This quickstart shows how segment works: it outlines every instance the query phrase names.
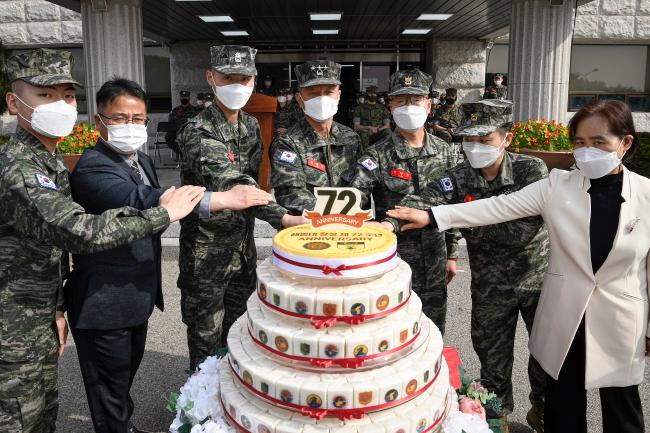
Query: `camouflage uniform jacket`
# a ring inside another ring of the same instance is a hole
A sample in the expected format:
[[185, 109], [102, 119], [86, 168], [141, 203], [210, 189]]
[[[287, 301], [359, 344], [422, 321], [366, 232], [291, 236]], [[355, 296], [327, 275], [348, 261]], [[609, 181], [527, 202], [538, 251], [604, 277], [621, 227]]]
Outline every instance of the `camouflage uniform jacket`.
[[52, 155], [39, 140], [19, 126], [16, 132], [0, 150], [0, 225], [0, 362], [21, 362], [42, 357], [52, 349], [36, 340], [50, 335], [56, 307], [61, 308], [63, 300], [62, 281], [68, 271], [67, 251], [78, 254], [85, 254], [113, 248], [162, 230], [169, 226], [169, 215], [161, 206], [142, 211], [127, 207], [107, 211], [98, 216], [86, 214], [81, 206], [72, 201], [68, 172], [59, 153]]
[[181, 105], [174, 108], [169, 114], [168, 121], [171, 125], [170, 130], [165, 135], [165, 139], [168, 144], [173, 150], [178, 151], [178, 147], [176, 143], [176, 136], [178, 131], [184, 124], [187, 120], [198, 114], [201, 110], [201, 108], [196, 106], [190, 105], [186, 107]]
[[270, 148], [271, 172], [271, 181], [277, 202], [295, 214], [302, 214], [303, 209], [313, 210], [315, 203], [313, 192], [315, 187], [335, 187], [346, 186], [346, 182], [350, 179], [360, 153], [360, 140], [358, 135], [349, 128], [334, 121], [328, 138], [324, 138], [316, 134], [303, 115], [298, 123], [290, 128], [286, 134], [276, 136]]
[[[231, 125], [217, 105], [213, 104], [188, 121], [179, 133], [178, 142], [181, 152], [181, 184], [204, 186], [210, 191], [226, 191], [239, 184], [256, 185], [263, 154], [263, 147], [258, 120], [241, 110], [237, 125]], [[247, 263], [254, 269], [256, 262], [256, 253], [253, 234], [255, 217], [266, 221], [276, 228], [281, 228], [281, 220], [287, 210], [275, 203], [266, 206], [253, 207], [243, 211], [234, 211], [226, 210], [215, 213], [204, 219], [195, 214], [190, 215], [181, 221], [181, 253], [179, 263], [181, 273], [179, 283], [192, 285], [194, 273], [204, 266], [218, 266], [211, 254], [222, 255], [219, 251], [230, 256], [238, 252], [242, 252]]]
[[[371, 195], [374, 200], [376, 220], [380, 221], [386, 219], [386, 211], [394, 208], [409, 194], [421, 194], [427, 185], [456, 165], [456, 157], [447, 143], [427, 132], [425, 136], [425, 145], [420, 149], [412, 148], [396, 130], [391, 135], [381, 140], [371, 147], [358, 161], [354, 177], [349, 186], [357, 188], [362, 192], [364, 208], [369, 208]], [[458, 256], [457, 235], [455, 231], [445, 234], [448, 258], [453, 258]], [[403, 244], [410, 241], [418, 243], [422, 233], [413, 232], [398, 233], [398, 242]], [[432, 230], [424, 229], [425, 236], [435, 236]]]
[[[530, 284], [528, 289], [541, 290], [541, 279], [546, 269], [549, 250], [548, 234], [541, 217], [536, 216], [493, 225], [471, 228], [461, 229], [462, 236], [466, 239], [473, 279], [509, 287], [518, 287], [521, 281], [538, 281], [539, 284]], [[490, 183], [482, 176], [479, 169], [475, 169], [466, 161], [431, 182], [419, 197], [408, 195], [399, 205], [423, 209], [442, 204], [455, 204], [514, 192], [549, 175], [546, 166], [540, 159], [508, 152], [505, 152], [500, 174]]]
[[391, 116], [389, 110], [382, 104], [376, 103], [374, 104], [366, 103], [361, 105], [360, 105], [354, 110], [353, 121], [354, 123], [358, 123], [362, 126], [367, 126], [380, 127], [386, 124], [390, 124], [390, 120]]
[[499, 99], [506, 100], [508, 95], [507, 86], [499, 86], [501, 87], [494, 86], [490, 86], [486, 88], [483, 99]]
[[292, 126], [298, 122], [300, 118], [304, 116], [303, 111], [295, 101], [291, 101], [277, 111], [275, 115], [275, 121], [274, 126], [276, 131], [281, 128], [288, 130]]
[[455, 104], [451, 106], [444, 105], [440, 106], [435, 112], [433, 117], [436, 124], [442, 127], [447, 128], [457, 128], [463, 124], [463, 112], [461, 107], [459, 104]]

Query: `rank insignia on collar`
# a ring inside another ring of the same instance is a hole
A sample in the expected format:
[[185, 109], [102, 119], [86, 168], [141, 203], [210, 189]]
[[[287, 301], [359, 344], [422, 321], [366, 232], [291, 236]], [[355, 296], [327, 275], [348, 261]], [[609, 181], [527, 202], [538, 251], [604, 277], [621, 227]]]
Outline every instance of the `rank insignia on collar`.
[[232, 164], [233, 162], [234, 164], [235, 156], [231, 149], [229, 149], [227, 155]]
[[39, 185], [43, 188], [50, 189], [58, 192], [58, 188], [54, 181], [45, 175], [41, 173], [35, 173], [36, 179]]

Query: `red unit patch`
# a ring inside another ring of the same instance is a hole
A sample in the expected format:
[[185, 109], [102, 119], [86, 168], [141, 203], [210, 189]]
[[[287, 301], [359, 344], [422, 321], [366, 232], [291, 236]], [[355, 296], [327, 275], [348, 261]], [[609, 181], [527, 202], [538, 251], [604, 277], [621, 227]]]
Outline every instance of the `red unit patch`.
[[310, 159], [307, 160], [307, 165], [309, 166], [317, 169], [324, 172], [326, 171], [326, 165], [320, 162]]
[[394, 177], [406, 180], [411, 180], [413, 175], [409, 172], [397, 169], [392, 169], [390, 173], [391, 176]]

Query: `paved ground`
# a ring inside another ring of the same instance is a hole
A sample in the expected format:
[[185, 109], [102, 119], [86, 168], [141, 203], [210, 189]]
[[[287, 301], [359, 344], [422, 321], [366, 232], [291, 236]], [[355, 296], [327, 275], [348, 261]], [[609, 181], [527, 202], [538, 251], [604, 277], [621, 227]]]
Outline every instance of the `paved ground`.
[[[175, 283], [178, 272], [176, 258], [167, 254], [163, 267], [165, 301], [167, 308], [164, 313], [156, 311], [151, 318], [146, 353], [133, 387], [133, 396], [136, 406], [135, 423], [143, 428], [162, 432], [166, 431], [172, 419], [172, 415], [165, 411], [165, 395], [181, 386], [186, 377], [184, 370], [188, 367], [185, 328], [180, 320], [179, 293]], [[67, 433], [80, 433], [91, 432], [92, 428], [74, 346], [71, 341], [61, 362], [60, 371], [60, 392], [59, 431]], [[457, 346], [471, 376], [478, 376], [479, 365], [470, 343], [469, 331], [470, 317], [470, 304], [468, 272], [462, 272], [449, 287], [449, 304], [446, 343]], [[510, 428], [513, 433], [531, 432], [524, 420], [528, 407], [527, 395], [529, 390], [526, 375], [527, 354], [525, 329], [520, 321], [515, 350], [514, 380], [516, 409], [511, 418]], [[600, 412], [597, 394], [589, 393], [589, 431], [595, 433], [600, 432]], [[650, 431], [650, 370], [646, 371], [646, 379], [641, 388], [644, 411], [646, 415], [646, 429]], [[467, 271], [467, 261], [461, 260], [458, 266]]]

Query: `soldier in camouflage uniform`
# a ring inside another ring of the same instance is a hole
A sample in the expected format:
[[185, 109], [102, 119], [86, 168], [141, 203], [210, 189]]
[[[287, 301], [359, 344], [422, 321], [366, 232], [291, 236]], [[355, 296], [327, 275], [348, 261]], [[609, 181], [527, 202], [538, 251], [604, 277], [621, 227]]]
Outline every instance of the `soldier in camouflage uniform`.
[[[541, 217], [530, 217], [509, 222], [481, 227], [461, 229], [461, 233], [466, 240], [471, 270], [472, 317], [471, 330], [473, 346], [481, 362], [481, 381], [503, 401], [503, 412], [491, 416], [505, 416], [513, 411], [512, 374], [514, 342], [518, 318], [520, 313], [530, 334], [549, 256], [549, 238]], [[547, 176], [548, 172], [544, 163], [536, 158], [505, 151], [513, 136], [509, 132], [512, 115], [512, 103], [508, 101], [485, 100], [477, 103], [467, 103], [462, 106], [468, 123], [457, 130], [458, 135], [463, 136], [468, 160], [433, 181], [419, 196], [409, 195], [399, 205], [422, 209], [441, 204], [455, 204], [515, 192]], [[528, 373], [531, 387], [530, 400], [533, 406], [526, 418], [536, 432], [543, 432], [543, 415], [546, 375], [535, 359], [529, 356]], [[494, 148], [491, 158], [482, 157], [487, 146]], [[389, 219], [398, 227], [404, 223]], [[474, 143], [480, 143], [484, 148], [476, 148]]]
[[503, 74], [497, 73], [494, 77], [494, 85], [486, 88], [483, 98], [486, 99], [493, 99], [506, 100], [508, 96], [508, 91], [507, 86], [503, 85]]
[[456, 104], [457, 98], [457, 89], [453, 88], [447, 88], [446, 92], [444, 104], [439, 107], [434, 113], [433, 118], [433, 127], [436, 136], [440, 137], [448, 143], [452, 143], [455, 129], [463, 124], [463, 112], [461, 106]]
[[[390, 136], [381, 140], [374, 145], [358, 160], [354, 177], [349, 186], [357, 188], [362, 192], [365, 207], [370, 207], [370, 197], [374, 199], [377, 220], [382, 220], [387, 210], [391, 209], [409, 194], [419, 194], [425, 186], [457, 164], [447, 144], [424, 130], [424, 125], [431, 102], [428, 96], [432, 78], [427, 74], [415, 69], [399, 71], [391, 76], [390, 87], [390, 104], [397, 126]], [[412, 288], [422, 299], [424, 313], [433, 320], [444, 334], [447, 298], [447, 270], [449, 265], [451, 272], [455, 271], [455, 260], [457, 256], [457, 242], [455, 234], [442, 234], [431, 229], [407, 233], [398, 233], [398, 253], [412, 268]], [[415, 130], [407, 131], [396, 114], [400, 108], [410, 106], [420, 107], [423, 115]]]
[[[80, 85], [70, 76], [73, 61], [70, 52], [41, 49], [9, 57], [5, 71], [13, 90], [8, 95], [10, 113], [19, 115], [17, 131], [0, 150], [0, 254], [0, 385], [0, 431], [29, 433], [54, 432], [58, 406], [57, 373], [57, 359], [63, 352], [67, 331], [63, 310], [63, 280], [68, 272], [68, 252], [84, 254], [113, 248], [163, 230], [180, 215], [166, 204], [170, 213], [161, 206], [142, 211], [131, 208], [114, 209], [99, 215], [85, 214], [83, 208], [72, 201], [68, 173], [61, 155], [56, 149], [57, 138], [45, 120], [37, 110], [41, 106], [64, 102], [76, 107], [74, 85]], [[187, 200], [187, 213], [195, 206]], [[61, 107], [51, 105], [51, 109], [61, 113]], [[57, 132], [64, 133], [59, 126]]]
[[[276, 136], [270, 148], [271, 172], [271, 181], [278, 203], [290, 210], [294, 215], [301, 215], [304, 209], [312, 210], [317, 202], [313, 193], [315, 187], [337, 187], [344, 186], [354, 168], [360, 152], [360, 141], [358, 135], [348, 127], [333, 121], [340, 95], [340, 65], [331, 61], [312, 61], [296, 66], [295, 70], [300, 89], [297, 100], [305, 112], [299, 121], [288, 130], [286, 134]], [[330, 108], [326, 114], [311, 113], [311, 101], [326, 101]], [[313, 117], [328, 116], [317, 119]]]
[[177, 132], [189, 118], [193, 117], [204, 107], [198, 107], [191, 104], [190, 99], [191, 93], [186, 90], [179, 91], [181, 105], [174, 108], [169, 114], [168, 121], [170, 124], [170, 129], [166, 132], [165, 137], [166, 142], [169, 147], [176, 152], [178, 152], [178, 146], [176, 143], [176, 138]]
[[367, 99], [365, 103], [360, 105], [355, 108], [353, 116], [353, 122], [354, 130], [360, 135], [362, 147], [365, 151], [375, 135], [382, 131], [390, 128], [390, 113], [386, 106], [377, 102], [377, 86], [372, 85], [366, 89], [367, 95]]
[[[207, 357], [216, 353], [220, 347], [225, 346], [228, 329], [246, 309], [246, 301], [253, 291], [256, 283], [256, 253], [253, 231], [256, 217], [265, 220], [276, 228], [304, 222], [303, 218], [286, 215], [287, 210], [275, 203], [266, 206], [252, 207], [244, 211], [224, 211], [206, 218], [192, 215], [181, 222], [178, 287], [181, 291], [181, 310], [183, 321], [187, 326], [190, 366], [192, 370]], [[204, 186], [212, 191], [225, 191], [236, 185], [256, 185], [263, 153], [263, 146], [258, 121], [240, 109], [250, 96], [256, 72], [254, 61], [256, 50], [247, 46], [225, 45], [211, 47], [211, 66], [206, 73], [207, 81], [217, 95], [216, 102], [188, 121], [179, 134], [178, 141], [181, 152], [181, 179], [183, 184], [195, 184]], [[220, 95], [220, 87], [234, 85], [240, 93], [233, 101], [232, 94]]]
[[281, 90], [280, 96], [278, 96], [278, 101], [280, 108], [276, 113], [274, 126], [277, 133], [284, 134], [292, 125], [296, 124], [303, 115], [302, 111], [296, 102], [289, 98], [291, 94], [291, 89], [287, 88]]

